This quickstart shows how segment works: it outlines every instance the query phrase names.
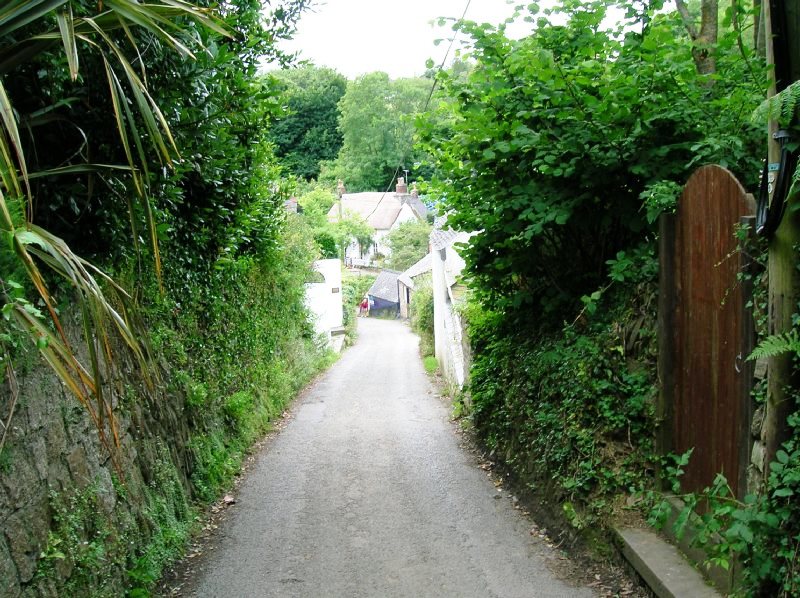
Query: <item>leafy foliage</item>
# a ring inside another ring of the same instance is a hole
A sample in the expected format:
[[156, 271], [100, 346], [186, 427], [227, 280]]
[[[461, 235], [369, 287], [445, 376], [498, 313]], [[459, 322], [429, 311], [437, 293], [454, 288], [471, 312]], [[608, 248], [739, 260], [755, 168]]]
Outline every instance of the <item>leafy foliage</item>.
[[343, 179], [349, 192], [383, 190], [392, 183], [399, 166], [410, 169], [419, 159], [419, 154], [415, 152], [413, 142], [413, 117], [423, 109], [432, 82], [421, 79], [408, 79], [390, 80], [386, 73], [375, 72], [364, 75], [349, 83], [340, 103], [340, 126], [343, 136], [342, 148], [335, 162], [323, 166], [320, 178], [327, 181]]
[[270, 128], [270, 137], [275, 145], [275, 154], [289, 173], [307, 180], [317, 178], [320, 170], [320, 162], [333, 160], [337, 157], [343, 141], [338, 125], [339, 113], [338, 104], [345, 91], [347, 82], [344, 77], [331, 69], [307, 65], [295, 69], [280, 71], [275, 75], [283, 89], [282, 96], [286, 106], [284, 115], [279, 116]]
[[401, 272], [406, 270], [428, 254], [429, 238], [431, 227], [427, 222], [413, 220], [402, 223], [387, 235], [386, 241], [391, 252], [387, 260], [387, 266], [392, 269]]
[[328, 212], [336, 202], [336, 197], [330, 192], [319, 186], [316, 186], [298, 198], [298, 204], [302, 210], [303, 220], [311, 227], [312, 233], [323, 258], [342, 258], [347, 247], [352, 243], [357, 243], [364, 249], [372, 243], [374, 231], [359, 215], [346, 212], [332, 221], [328, 219]]
[[[562, 506], [563, 516], [575, 527], [591, 534], [609, 520], [622, 494], [650, 486], [655, 462], [653, 451], [657, 264], [654, 257], [655, 222], [661, 213], [673, 210], [682, 186], [696, 166], [713, 161], [731, 169], [749, 187], [755, 187], [762, 135], [747, 117], [761, 99], [766, 78], [760, 61], [741, 49], [738, 31], [722, 32], [712, 52], [715, 75], [699, 75], [691, 40], [678, 13], [661, 11], [662, 3], [598, 1], [564, 3], [540, 14], [536, 3], [527, 7], [527, 18], [536, 25], [535, 36], [511, 40], [502, 27], [461, 23], [475, 67], [457, 76], [439, 72], [442, 91], [431, 120], [418, 119], [419, 132], [437, 168], [431, 184], [452, 227], [475, 233], [461, 253], [473, 299], [465, 311], [473, 356], [470, 389], [475, 430], [498, 460], [505, 462], [522, 481]], [[625, 23], [608, 28], [603, 20], [610, 8], [621, 8]]]
[[800, 335], [795, 328], [787, 333], [778, 335], [771, 335], [763, 339], [755, 350], [748, 357], [749, 360], [771, 357], [785, 353], [793, 353], [800, 356]]
[[[434, 184], [440, 191], [450, 224], [461, 231], [483, 231], [471, 239], [464, 256], [479, 298], [493, 308], [528, 318], [531, 312], [556, 325], [577, 306], [578, 299], [598, 289], [606, 275], [606, 262], [620, 251], [638, 244], [649, 232], [640, 197], [670, 184], [682, 184], [694, 165], [711, 161], [730, 166], [748, 183], [757, 171], [754, 149], [759, 138], [746, 116], [760, 92], [760, 83], [731, 51], [717, 58], [718, 79], [712, 88], [697, 74], [677, 15], [640, 13], [635, 4], [595, 1], [586, 3], [563, 3], [564, 26], [538, 16], [536, 35], [517, 40], [507, 38], [502, 29], [471, 23], [462, 24], [477, 66], [465, 77], [453, 78], [442, 72], [439, 79], [448, 98], [436, 108], [446, 114], [437, 121], [451, 123], [447, 128], [422, 126], [421, 132], [441, 174]], [[633, 17], [627, 29], [606, 30], [600, 25], [608, 7], [620, 3]]]
[[313, 232], [315, 240], [319, 248], [320, 254], [323, 258], [338, 258], [343, 240], [339, 238], [334, 225], [328, 221], [327, 214], [336, 201], [335, 195], [321, 187], [315, 187], [305, 193], [298, 198], [298, 205], [304, 219]]
[[769, 119], [774, 119], [784, 126], [789, 126], [796, 119], [797, 115], [798, 107], [800, 107], [800, 81], [791, 84], [781, 91], [773, 96], [763, 101], [754, 111], [752, 116], [753, 120], [759, 123], [766, 123]]
[[604, 317], [595, 317], [580, 331], [572, 327], [543, 338], [532, 338], [503, 324], [502, 314], [472, 305], [466, 312], [474, 359], [471, 374], [472, 418], [478, 432], [495, 455], [509, 465], [532, 488], [546, 487], [549, 498], [557, 502], [568, 501], [584, 523], [608, 511], [620, 494], [647, 483], [645, 473], [651, 466], [653, 417], [655, 330], [638, 326], [654, 307], [652, 282], [640, 287], [640, 299], [626, 306], [626, 293], [622, 292], [603, 298]]
[[416, 279], [410, 306], [410, 321], [412, 329], [420, 338], [420, 352], [423, 357], [433, 356], [434, 352], [434, 305], [432, 281], [430, 275], [422, 275]]
[[343, 218], [334, 223], [334, 235], [337, 240], [339, 248], [339, 257], [343, 257], [346, 249], [351, 243], [357, 243], [364, 252], [373, 242], [374, 229], [363, 219], [358, 215], [346, 212]]
[[[218, 20], [210, 20], [210, 10], [172, 1], [144, 3], [114, 0], [97, 3], [74, 2], [19, 2], [12, 5], [19, 24], [31, 7], [69, 6], [75, 14], [55, 13], [12, 30], [0, 14], [0, 216], [6, 248], [0, 255], [4, 307], [3, 348], [8, 349], [20, 333], [28, 336], [79, 398], [85, 398], [109, 447], [114, 444], [112, 417], [119, 410], [145, 420], [134, 440], [137, 449], [175, 429], [177, 414], [164, 404], [183, 399], [181, 438], [164, 438], [173, 450], [164, 452], [164, 476], [150, 470], [155, 487], [142, 491], [135, 479], [117, 490], [144, 507], [135, 520], [120, 523], [95, 512], [101, 497], [84, 496], [52, 526], [53, 540], [41, 562], [40, 574], [70, 595], [120, 594], [119, 575], [127, 568], [134, 595], [146, 595], [163, 566], [181, 550], [194, 514], [187, 507], [190, 498], [211, 501], [236, 473], [249, 446], [300, 387], [331, 359], [315, 342], [303, 303], [304, 284], [317, 249], [307, 230], [285, 215], [282, 204], [287, 195], [264, 125], [279, 111], [274, 81], [257, 74], [262, 57], [283, 59], [273, 42], [290, 34], [306, 0], [275, 2], [268, 13], [258, 0], [237, 0], [221, 4]], [[85, 326], [89, 367], [79, 361], [57, 316], [75, 310]], [[110, 357], [119, 356], [118, 335], [129, 344], [141, 367], [115, 371]], [[65, 546], [81, 569], [69, 574], [55, 567]], [[98, 384], [102, 378], [125, 383], [126, 397]], [[151, 450], [138, 450], [142, 468], [154, 468]], [[153, 363], [149, 388], [137, 379]], [[114, 275], [113, 279], [79, 256], [90, 257]], [[74, 31], [80, 61], [75, 63], [70, 31]], [[37, 290], [45, 308], [29, 298]], [[80, 301], [71, 308], [74, 288]]]
[[343, 279], [343, 321], [346, 331], [346, 338], [349, 343], [354, 343], [357, 335], [356, 324], [357, 324], [356, 315], [359, 304], [377, 277], [373, 275], [364, 275], [362, 271], [357, 275], [353, 275], [348, 272]]
[[[681, 537], [689, 527], [694, 531], [693, 545], [705, 549], [709, 562], [729, 570], [735, 563], [741, 564], [742, 578], [735, 594], [751, 596], [771, 596], [786, 598], [797, 595], [800, 590], [800, 572], [797, 567], [800, 548], [800, 530], [798, 526], [800, 511], [796, 497], [800, 491], [800, 412], [795, 412], [788, 421], [792, 436], [776, 454], [776, 460], [770, 464], [766, 485], [759, 495], [749, 494], [741, 502], [734, 496], [723, 474], [719, 474], [709, 487], [698, 493], [678, 494], [684, 505], [674, 522], [675, 532]], [[659, 496], [651, 492], [651, 522], [662, 527], [671, 509], [666, 500], [652, 500]], [[676, 458], [676, 466], [671, 468], [672, 492], [680, 492], [680, 477], [690, 457], [689, 453]]]
[[[152, 147], [154, 158], [164, 165], [171, 165], [177, 153], [166, 119], [149, 92], [143, 63], [133, 68], [141, 37], [162, 45], [167, 50], [191, 56], [188, 28], [211, 28], [218, 35], [228, 35], [208, 11], [186, 3], [154, 2], [147, 5], [115, 0], [99, 12], [79, 1], [59, 0], [55, 2], [16, 2], [2, 16], [0, 35], [0, 122], [0, 227], [28, 282], [44, 305], [47, 317], [26, 309], [26, 303], [4, 296], [3, 338], [12, 327], [30, 338], [53, 370], [88, 411], [103, 444], [111, 453], [118, 440], [113, 410], [104, 393], [100, 372], [115, 370], [111, 331], [125, 341], [145, 375], [149, 372], [147, 351], [137, 324], [133, 301], [127, 292], [104, 273], [74, 253], [69, 241], [77, 235], [61, 238], [48, 215], [68, 206], [61, 215], [80, 213], [76, 199], [82, 201], [72, 182], [54, 193], [47, 183], [55, 177], [89, 174], [88, 197], [95, 172], [126, 173], [126, 212], [135, 231], [137, 225], [136, 210], [144, 216], [156, 277], [161, 275], [160, 253], [146, 185], [148, 162], [144, 147]], [[60, 321], [49, 274], [55, 274], [71, 290], [81, 312], [89, 366], [79, 360]], [[97, 139], [84, 130], [87, 112], [96, 116], [102, 112], [78, 101], [98, 96], [97, 88], [102, 89], [103, 100], [93, 105], [112, 105], [112, 111], [103, 110], [104, 126], [98, 126], [98, 137], [105, 139], [106, 151], [93, 152]], [[117, 149], [112, 160], [92, 161], [109, 156], [108, 131]], [[79, 77], [87, 74], [108, 85], [88, 86]], [[22, 122], [30, 133], [23, 138], [18, 130]], [[24, 206], [21, 216], [13, 209], [18, 203]], [[133, 244], [137, 248], [141, 237], [134, 233]], [[64, 52], [52, 48], [60, 41]], [[8, 358], [8, 348], [4, 343], [3, 354]], [[132, 47], [123, 51], [123, 42]], [[185, 18], [188, 26], [178, 25]]]

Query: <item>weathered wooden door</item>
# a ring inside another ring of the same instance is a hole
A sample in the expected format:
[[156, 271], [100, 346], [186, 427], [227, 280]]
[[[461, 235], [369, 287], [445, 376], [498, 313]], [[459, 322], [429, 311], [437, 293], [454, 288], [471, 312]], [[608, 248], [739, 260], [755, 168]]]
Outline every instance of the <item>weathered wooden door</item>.
[[738, 276], [744, 264], [735, 234], [740, 218], [754, 214], [754, 202], [730, 172], [718, 166], [704, 166], [692, 175], [683, 191], [676, 214], [662, 221], [661, 247], [660, 348], [661, 409], [664, 419], [661, 440], [662, 449], [681, 454], [691, 448], [695, 448], [681, 484], [685, 491], [696, 491], [710, 485], [717, 473], [724, 473], [737, 496], [744, 492], [749, 440], [751, 366], [745, 359], [750, 348], [752, 329], [750, 316], [745, 307], [746, 295]]

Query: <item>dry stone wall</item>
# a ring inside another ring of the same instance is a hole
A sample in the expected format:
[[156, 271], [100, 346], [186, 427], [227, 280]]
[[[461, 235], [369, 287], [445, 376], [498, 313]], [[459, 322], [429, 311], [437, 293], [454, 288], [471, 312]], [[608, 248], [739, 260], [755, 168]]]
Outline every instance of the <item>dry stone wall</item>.
[[[119, 426], [120, 447], [118, 456], [124, 481], [119, 476], [86, 411], [34, 354], [28, 356], [29, 364], [18, 371], [19, 397], [0, 461], [0, 597], [64, 596], [71, 582], [98, 595], [121, 595], [128, 562], [153, 531], [147, 516], [147, 490], [159, 468], [170, 468], [183, 477], [190, 463], [187, 447], [189, 434], [182, 412], [183, 399], [180, 395], [148, 397], [141, 384], [131, 384], [139, 377], [130, 364], [123, 364], [112, 399]], [[0, 395], [0, 415], [6, 416], [12, 400], [7, 385]], [[184, 478], [183, 490], [189, 494]]]
[[[766, 476], [766, 438], [768, 431], [765, 424], [765, 405], [754, 403], [752, 420], [750, 425], [751, 445], [750, 460], [747, 471], [747, 494], [761, 494]], [[766, 384], [767, 370], [767, 358], [757, 360], [754, 373], [754, 384]]]

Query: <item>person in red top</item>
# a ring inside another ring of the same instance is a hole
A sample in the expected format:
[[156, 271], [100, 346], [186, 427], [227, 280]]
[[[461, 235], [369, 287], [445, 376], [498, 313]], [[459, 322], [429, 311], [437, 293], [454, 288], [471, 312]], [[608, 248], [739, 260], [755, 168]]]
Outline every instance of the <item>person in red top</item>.
[[362, 301], [359, 306], [360, 310], [359, 311], [359, 317], [368, 317], [369, 313], [369, 301], [368, 296], [365, 295]]

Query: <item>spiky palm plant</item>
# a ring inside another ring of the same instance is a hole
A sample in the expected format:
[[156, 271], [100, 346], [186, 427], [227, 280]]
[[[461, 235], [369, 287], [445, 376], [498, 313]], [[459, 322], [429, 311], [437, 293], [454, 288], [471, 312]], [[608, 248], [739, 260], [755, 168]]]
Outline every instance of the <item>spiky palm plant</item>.
[[[147, 147], [151, 146], [165, 165], [170, 165], [177, 152], [167, 121], [149, 92], [136, 34], [144, 33], [188, 57], [193, 56], [185, 25], [187, 19], [226, 35], [226, 31], [210, 11], [179, 0], [99, 0], [95, 14], [76, 16], [76, 0], [11, 0], [0, 8], [0, 229], [6, 243], [38, 295], [41, 311], [19, 292], [20, 285], [1, 273], [0, 284], [4, 302], [1, 338], [7, 340], [11, 328], [30, 339], [59, 378], [87, 410], [98, 431], [99, 439], [116, 461], [117, 429], [110, 401], [103, 391], [102, 376], [113, 370], [115, 359], [112, 340], [114, 332], [125, 341], [148, 380], [148, 360], [143, 337], [135, 323], [135, 307], [128, 293], [95, 266], [74, 253], [63, 240], [34, 223], [31, 179], [63, 173], [113, 169], [128, 171], [134, 193], [145, 214], [157, 275], [161, 269], [157, 239], [147, 189]], [[70, 76], [74, 82], [80, 73], [82, 52], [93, 52], [102, 58], [112, 110], [108, 120], [114, 122], [127, 165], [72, 164], [48, 171], [30, 172], [20, 133], [20, 119], [3, 84], [3, 77], [43, 52], [62, 46]], [[65, 280], [74, 289], [82, 319], [89, 364], [81, 362], [61, 323], [44, 269], [48, 269]], [[16, 399], [16, 385], [6, 340], [0, 340], [12, 398], [9, 411], [0, 422], [0, 450], [4, 441]], [[129, 60], [128, 54], [139, 57], [136, 61]]]

